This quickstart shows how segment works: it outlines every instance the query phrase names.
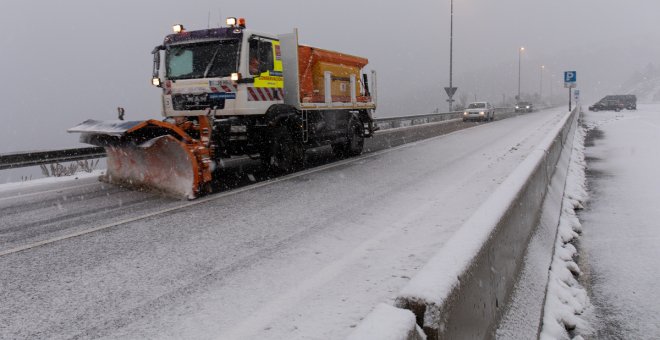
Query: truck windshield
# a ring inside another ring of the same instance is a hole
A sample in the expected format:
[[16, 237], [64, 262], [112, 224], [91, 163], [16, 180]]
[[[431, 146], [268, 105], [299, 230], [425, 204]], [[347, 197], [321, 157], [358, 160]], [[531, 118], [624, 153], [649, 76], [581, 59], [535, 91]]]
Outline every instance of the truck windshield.
[[166, 51], [167, 78], [173, 80], [218, 77], [223, 77], [228, 76], [237, 71], [238, 65], [237, 61], [239, 42], [237, 39], [230, 39], [217, 41], [170, 46]]

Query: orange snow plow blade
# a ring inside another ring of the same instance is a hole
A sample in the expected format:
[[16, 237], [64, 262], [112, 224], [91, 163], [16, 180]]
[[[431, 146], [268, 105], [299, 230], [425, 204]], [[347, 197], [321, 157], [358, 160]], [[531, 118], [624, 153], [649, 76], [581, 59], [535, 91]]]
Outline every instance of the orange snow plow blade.
[[195, 187], [198, 181], [197, 176], [197, 163], [193, 154], [187, 149], [185, 145], [170, 135], [157, 137], [141, 145], [121, 147], [111, 146], [106, 147], [107, 157], [107, 173], [101, 180], [120, 185], [140, 188], [144, 187], [158, 190], [168, 194], [191, 199], [195, 197]]
[[70, 132], [80, 132], [82, 142], [105, 147], [107, 155], [107, 172], [100, 180], [123, 186], [141, 189], [152, 189], [170, 195], [191, 199], [201, 194], [205, 183], [210, 182], [212, 169], [209, 150], [203, 142], [192, 138], [182, 129], [174, 124], [153, 120], [138, 122], [110, 121], [105, 122], [88, 120], [68, 130]]

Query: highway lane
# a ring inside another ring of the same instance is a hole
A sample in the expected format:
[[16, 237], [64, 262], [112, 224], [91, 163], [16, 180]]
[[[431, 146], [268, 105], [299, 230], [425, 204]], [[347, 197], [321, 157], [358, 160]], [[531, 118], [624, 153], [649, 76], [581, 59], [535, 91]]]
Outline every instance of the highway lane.
[[[0, 256], [0, 337], [51, 338], [184, 338], [342, 338], [377, 303], [391, 299], [415, 272], [559, 120], [564, 110], [551, 110], [489, 123], [448, 135], [345, 161], [337, 162], [242, 189], [191, 202], [176, 201], [146, 193], [130, 192], [90, 180], [79, 181], [76, 188], [56, 188], [41, 194], [3, 192], [0, 204], [3, 214], [1, 233], [3, 250], [68, 233], [131, 220], [99, 231]], [[155, 210], [167, 212], [142, 219], [135, 218]], [[170, 210], [186, 203], [186, 208]]]
[[[0, 223], [0, 255], [64, 238], [95, 231], [141, 216], [151, 215], [155, 211], [171, 209], [187, 205], [155, 194], [127, 190], [99, 182], [91, 178], [82, 178], [75, 181], [21, 186], [12, 190], [7, 190], [6, 186], [0, 186], [0, 212], [4, 217]], [[240, 158], [227, 161], [220, 165], [222, 182], [215, 183], [215, 191], [225, 192], [270, 179], [279, 175], [264, 172], [259, 163], [245, 158]], [[406, 127], [379, 132], [382, 138], [368, 140], [364, 150], [378, 150], [418, 140], [420, 136], [413, 136]], [[308, 164], [310, 168], [321, 166], [337, 161], [328, 148], [318, 148], [308, 152]], [[431, 124], [441, 126], [442, 134], [475, 126], [481, 123], [465, 123], [457, 120]], [[518, 113], [498, 113], [497, 119], [504, 119], [519, 115]]]

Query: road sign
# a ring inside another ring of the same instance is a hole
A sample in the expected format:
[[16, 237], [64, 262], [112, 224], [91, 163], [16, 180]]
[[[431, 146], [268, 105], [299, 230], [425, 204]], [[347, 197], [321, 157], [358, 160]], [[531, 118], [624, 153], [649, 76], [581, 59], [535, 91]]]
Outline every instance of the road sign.
[[576, 87], [577, 74], [576, 71], [568, 71], [564, 72], [564, 87], [567, 88], [572, 88]]
[[457, 89], [457, 87], [446, 87], [444, 88], [449, 98], [452, 98], [455, 93], [456, 93]]
[[579, 102], [580, 95], [580, 91], [581, 90], [577, 89], [573, 91], [573, 97], [576, 103]]
[[568, 83], [572, 82], [576, 82], [577, 78], [577, 76], [576, 71], [566, 71], [564, 74], [564, 82]]

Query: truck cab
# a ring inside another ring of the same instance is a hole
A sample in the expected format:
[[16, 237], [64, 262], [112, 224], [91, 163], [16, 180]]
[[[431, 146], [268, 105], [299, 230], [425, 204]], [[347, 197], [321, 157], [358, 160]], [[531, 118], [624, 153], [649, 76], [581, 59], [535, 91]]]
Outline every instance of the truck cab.
[[210, 108], [216, 116], [263, 114], [271, 105], [283, 103], [283, 85], [282, 64], [279, 41], [276, 36], [239, 27], [225, 27], [188, 32], [175, 26], [175, 33], [165, 37], [163, 44], [154, 48], [154, 73], [153, 84], [162, 87], [162, 112], [165, 117], [205, 115]]

